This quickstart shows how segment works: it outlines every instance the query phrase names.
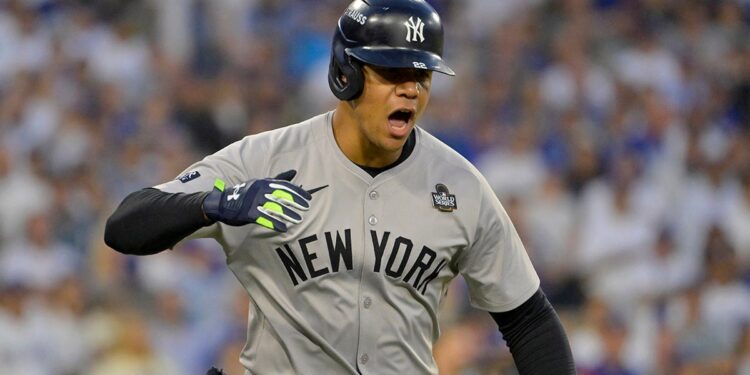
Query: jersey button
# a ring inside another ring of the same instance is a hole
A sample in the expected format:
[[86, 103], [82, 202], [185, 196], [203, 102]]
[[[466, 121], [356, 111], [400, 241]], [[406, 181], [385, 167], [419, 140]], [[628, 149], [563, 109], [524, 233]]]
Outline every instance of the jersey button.
[[371, 307], [372, 303], [372, 299], [369, 297], [365, 297], [363, 303], [363, 304], [366, 309], [369, 309]]
[[369, 356], [366, 354], [362, 354], [360, 357], [360, 362], [362, 365], [366, 364], [369, 360]]
[[378, 221], [378, 219], [373, 215], [368, 218], [369, 225], [376, 225]]
[[379, 195], [377, 191], [371, 191], [369, 194], [369, 196], [371, 200], [375, 200], [378, 199]]

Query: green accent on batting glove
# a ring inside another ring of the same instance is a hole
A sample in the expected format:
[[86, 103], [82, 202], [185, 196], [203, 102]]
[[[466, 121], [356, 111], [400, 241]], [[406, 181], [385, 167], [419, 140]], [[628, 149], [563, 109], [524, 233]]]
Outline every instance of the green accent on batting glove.
[[256, 223], [262, 226], [273, 230], [274, 229], [274, 225], [271, 221], [264, 217], [259, 217], [256, 221]]
[[274, 190], [272, 194], [272, 196], [289, 201], [294, 202], [294, 198], [293, 198], [292, 194], [286, 191], [282, 190], [278, 189], [280, 190]]
[[268, 201], [270, 202], [266, 202], [263, 206], [263, 208], [282, 214], [283, 214], [283, 210], [280, 204], [277, 204], [279, 203]]
[[214, 187], [219, 190], [219, 191], [224, 192], [225, 188], [225, 182], [222, 180], [217, 178], [214, 183]]

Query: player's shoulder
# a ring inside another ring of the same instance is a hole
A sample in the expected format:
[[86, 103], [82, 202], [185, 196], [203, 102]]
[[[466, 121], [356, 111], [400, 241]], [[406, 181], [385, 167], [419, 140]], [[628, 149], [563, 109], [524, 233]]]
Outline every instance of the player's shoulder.
[[467, 182], [478, 183], [484, 181], [484, 177], [472, 163], [459, 153], [432, 134], [422, 128], [418, 128], [423, 157], [430, 161], [434, 168], [442, 171], [458, 178], [465, 178]]
[[497, 212], [500, 206], [494, 193], [484, 177], [472, 163], [456, 151], [436, 137], [423, 129], [419, 128], [419, 162], [415, 174], [419, 175], [417, 183], [428, 182], [427, 187], [438, 189], [437, 185], [443, 185], [456, 199], [461, 201], [460, 217], [467, 219], [467, 223], [476, 223], [477, 215], [490, 214]]
[[242, 148], [247, 148], [253, 150], [262, 150], [276, 154], [291, 151], [298, 151], [318, 142], [322, 141], [322, 137], [327, 117], [330, 113], [323, 113], [303, 121], [278, 128], [246, 136], [239, 141]]

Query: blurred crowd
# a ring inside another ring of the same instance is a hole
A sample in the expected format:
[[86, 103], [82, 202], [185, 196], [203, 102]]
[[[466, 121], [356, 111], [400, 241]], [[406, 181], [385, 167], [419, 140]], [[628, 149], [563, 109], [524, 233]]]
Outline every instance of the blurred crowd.
[[[514, 221], [541, 278], [544, 289], [565, 324], [581, 375], [750, 374], [750, 0], [429, 0], [443, 17], [446, 29], [445, 58], [458, 74], [452, 79], [435, 74], [431, 102], [421, 125], [467, 157], [484, 173]], [[161, 254], [143, 258], [122, 256], [103, 245], [103, 222], [127, 193], [174, 178], [193, 162], [243, 136], [301, 121], [336, 105], [326, 81], [331, 34], [348, 0], [0, 0], [0, 373], [42, 375], [201, 375], [213, 364], [233, 375], [243, 374], [237, 359], [245, 338], [248, 297], [225, 266], [222, 252], [213, 241], [189, 241]], [[511, 358], [489, 315], [469, 307], [464, 283], [458, 277], [441, 307], [442, 335], [434, 349], [442, 375], [514, 374]]]

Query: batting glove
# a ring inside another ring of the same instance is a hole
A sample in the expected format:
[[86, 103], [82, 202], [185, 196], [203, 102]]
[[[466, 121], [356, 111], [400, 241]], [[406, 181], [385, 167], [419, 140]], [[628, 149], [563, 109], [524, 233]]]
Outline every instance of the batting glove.
[[295, 210], [305, 211], [309, 209], [309, 202], [312, 197], [310, 193], [290, 182], [296, 174], [296, 170], [290, 170], [280, 174], [274, 178], [250, 180], [225, 190], [225, 182], [217, 178], [213, 189], [206, 197], [203, 203], [203, 209], [206, 216], [210, 219], [234, 226], [240, 226], [252, 223], [280, 232], [287, 232], [286, 222], [296, 224], [301, 222], [302, 218]]

